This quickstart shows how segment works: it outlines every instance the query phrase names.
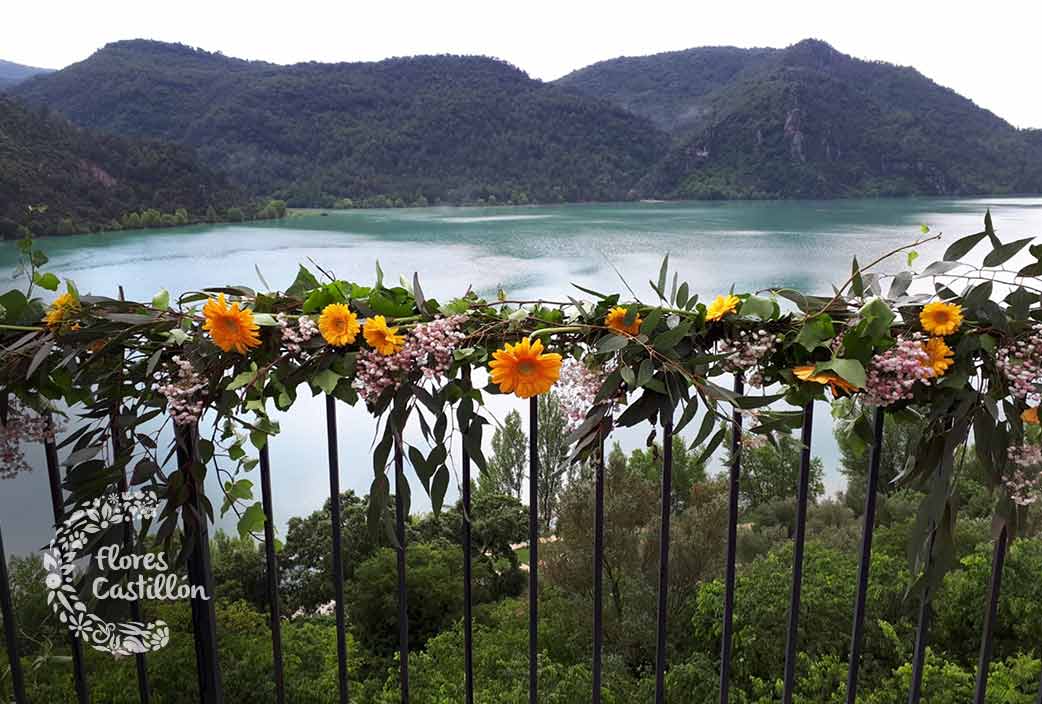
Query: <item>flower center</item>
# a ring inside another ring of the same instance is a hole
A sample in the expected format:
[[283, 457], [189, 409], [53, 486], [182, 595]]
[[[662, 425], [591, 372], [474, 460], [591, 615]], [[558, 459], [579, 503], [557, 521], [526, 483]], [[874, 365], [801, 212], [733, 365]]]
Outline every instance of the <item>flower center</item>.
[[523, 376], [530, 376], [537, 372], [535, 363], [531, 360], [521, 360], [517, 366], [518, 373]]

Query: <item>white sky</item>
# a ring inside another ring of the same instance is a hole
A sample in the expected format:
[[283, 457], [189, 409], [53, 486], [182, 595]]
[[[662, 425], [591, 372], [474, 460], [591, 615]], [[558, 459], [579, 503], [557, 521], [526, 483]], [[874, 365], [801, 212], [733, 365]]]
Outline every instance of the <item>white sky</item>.
[[935, 81], [952, 88], [1020, 127], [1042, 127], [1042, 3], [1037, 0], [995, 0], [990, 3], [924, 0], [876, 0], [872, 3], [750, 0], [665, 2], [537, 0], [518, 2], [435, 0], [418, 1], [298, 0], [291, 2], [224, 0], [10, 0], [4, 3], [0, 58], [31, 65], [58, 68], [83, 59], [109, 41], [140, 37], [179, 42], [238, 57], [276, 62], [369, 60], [424, 53], [486, 54], [507, 60], [539, 79], [550, 80], [598, 60], [709, 45], [784, 46], [808, 37], [821, 38], [847, 54], [914, 66]]

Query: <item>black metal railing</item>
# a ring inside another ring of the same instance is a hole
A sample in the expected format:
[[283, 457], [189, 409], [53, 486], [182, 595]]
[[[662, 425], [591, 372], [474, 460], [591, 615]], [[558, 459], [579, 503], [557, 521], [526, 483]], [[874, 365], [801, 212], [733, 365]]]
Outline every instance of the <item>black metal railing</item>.
[[[791, 704], [795, 688], [811, 458], [813, 402], [803, 408], [793, 564], [783, 678], [783, 703]], [[874, 412], [856, 597], [854, 606], [846, 694], [848, 704], [856, 702], [883, 441], [884, 410]], [[728, 519], [724, 582], [724, 601], [719, 673], [719, 702], [729, 702], [735, 598], [737, 529], [742, 452], [741, 415], [736, 409], [729, 470]], [[326, 396], [326, 411], [332, 531], [332, 574], [336, 614], [339, 702], [349, 701], [338, 446], [335, 399]], [[664, 702], [667, 667], [667, 610], [673, 458], [673, 418], [662, 417], [663, 451], [655, 671], [655, 703]], [[538, 703], [539, 516], [539, 406], [535, 397], [529, 401], [530, 445], [529, 498], [529, 703]], [[594, 457], [594, 592], [591, 702], [601, 702], [603, 633], [604, 492], [606, 432], [601, 432], [599, 448]], [[277, 556], [275, 552], [269, 452], [266, 444], [260, 451], [262, 506], [266, 519], [264, 535], [272, 644], [274, 685], [277, 702], [285, 703], [285, 679], [281, 638]], [[394, 431], [395, 527], [398, 554], [399, 668], [401, 702], [409, 702], [409, 648], [405, 548], [406, 484], [400, 427]], [[214, 606], [211, 600], [192, 599], [192, 614], [199, 695], [201, 704], [220, 704], [223, 700]], [[462, 459], [465, 702], [474, 702], [470, 457], [464, 447]], [[1004, 562], [1008, 546], [1008, 532], [1003, 529], [995, 541], [973, 703], [984, 704]], [[0, 603], [15, 703], [27, 703], [11, 591], [0, 533]], [[192, 522], [198, 540], [188, 555], [189, 583], [213, 594], [213, 578], [203, 496], [192, 496], [183, 520]], [[909, 704], [920, 702], [932, 596], [928, 587], [922, 591], [913, 655]], [[64, 506], [57, 446], [48, 440], [45, 450], [55, 523], [62, 521]], [[79, 702], [90, 702], [81, 643], [70, 634], [75, 689]], [[198, 456], [198, 431], [194, 428], [180, 430], [176, 436], [178, 464], [185, 470]], [[145, 704], [151, 698], [143, 656], [138, 661], [140, 699]], [[931, 562], [936, 525], [927, 546], [926, 562]], [[0, 421], [6, 422], [6, 399], [0, 399]], [[743, 393], [741, 380], [735, 380], [735, 393]], [[116, 454], [125, 449], [114, 438]]]

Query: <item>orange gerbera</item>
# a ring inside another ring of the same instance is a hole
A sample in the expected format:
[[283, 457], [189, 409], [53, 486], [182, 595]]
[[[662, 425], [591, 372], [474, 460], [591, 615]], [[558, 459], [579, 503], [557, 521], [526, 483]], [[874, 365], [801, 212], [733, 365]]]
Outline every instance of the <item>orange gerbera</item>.
[[829, 386], [834, 396], [838, 397], [844, 395], [850, 394], [857, 391], [857, 387], [833, 372], [827, 371], [815, 372], [816, 366], [812, 364], [793, 368], [793, 374], [798, 378], [802, 380]]
[[326, 306], [323, 310], [318, 321], [318, 326], [324, 340], [331, 345], [341, 347], [353, 343], [356, 339], [360, 329], [357, 316], [346, 304], [335, 303]]
[[963, 320], [963, 315], [961, 306], [949, 303], [935, 302], [925, 305], [920, 314], [920, 322], [924, 330], [933, 335], [942, 336], [951, 335], [959, 329]]
[[399, 327], [388, 327], [384, 316], [378, 315], [366, 320], [363, 330], [365, 340], [382, 355], [392, 355], [404, 348], [404, 338], [397, 334]]
[[716, 297], [708, 307], [706, 315], [706, 321], [718, 321], [728, 314], [736, 312], [740, 300], [737, 296], [731, 295], [721, 295]]
[[203, 327], [210, 335], [216, 345], [225, 352], [235, 351], [243, 355], [250, 349], [260, 345], [259, 328], [254, 319], [252, 311], [247, 308], [240, 308], [238, 302], [229, 306], [223, 293], [216, 299], [209, 299], [202, 310], [206, 322]]
[[1021, 413], [1021, 419], [1028, 424], [1039, 425], [1040, 423], [1038, 407], [1030, 407]]
[[623, 307], [615, 307], [609, 311], [604, 321], [605, 326], [614, 330], [634, 336], [638, 334], [643, 320], [639, 315], [635, 317], [632, 323], [628, 325], [625, 322], [628, 312], [627, 308]]
[[493, 361], [489, 364], [492, 382], [498, 385], [501, 391], [505, 393], [512, 392], [522, 398], [528, 398], [548, 392], [559, 377], [562, 360], [561, 355], [554, 353], [543, 353], [543, 345], [540, 339], [533, 342], [526, 338], [516, 344], [505, 343], [505, 347], [493, 353]]
[[61, 326], [65, 320], [78, 312], [80, 307], [79, 303], [71, 293], [64, 293], [59, 296], [52, 303], [48, 311], [45, 316], [45, 321], [48, 326], [53, 327]]
[[924, 366], [928, 367], [932, 372], [934, 377], [940, 377], [944, 375], [949, 367], [954, 364], [953, 357], [953, 352], [947, 345], [941, 337], [934, 337], [923, 343], [923, 347], [927, 354], [929, 359]]

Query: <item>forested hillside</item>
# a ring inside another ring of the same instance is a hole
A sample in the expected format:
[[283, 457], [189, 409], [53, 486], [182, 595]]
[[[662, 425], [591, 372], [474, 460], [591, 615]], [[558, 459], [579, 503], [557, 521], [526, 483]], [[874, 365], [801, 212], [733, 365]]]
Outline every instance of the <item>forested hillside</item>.
[[128, 41], [108, 45], [84, 61], [51, 76], [34, 79], [18, 87], [17, 94], [37, 104], [49, 105], [79, 124], [121, 134], [164, 139], [194, 145], [208, 165], [224, 171], [252, 193], [284, 197], [293, 205], [331, 205], [336, 198], [364, 199], [382, 197], [406, 203], [461, 202], [483, 199], [501, 202], [606, 200], [626, 198], [639, 179], [665, 154], [669, 139], [648, 121], [602, 101], [579, 96], [532, 79], [513, 66], [485, 57], [425, 56], [369, 63], [277, 65], [239, 60], [182, 46], [148, 41]]
[[611, 100], [671, 130], [676, 141], [667, 158], [658, 164], [641, 184], [641, 192], [662, 197], [699, 198], [829, 197], [894, 195], [956, 195], [1042, 192], [1042, 146], [1037, 134], [1015, 129], [999, 117], [910, 68], [854, 59], [817, 40], [807, 40], [782, 50], [710, 48], [603, 62], [561, 78], [559, 84], [574, 91]]
[[51, 70], [23, 65], [0, 59], [0, 92], [12, 87], [17, 84], [33, 76], [52, 72]]
[[226, 219], [228, 209], [247, 206], [245, 195], [224, 177], [201, 165], [189, 147], [102, 135], [73, 126], [65, 118], [45, 110], [29, 110], [12, 99], [0, 96], [0, 238], [17, 237], [19, 225], [30, 225], [37, 234], [67, 234], [91, 230], [120, 228], [122, 220], [142, 227], [185, 223], [210, 218]]

